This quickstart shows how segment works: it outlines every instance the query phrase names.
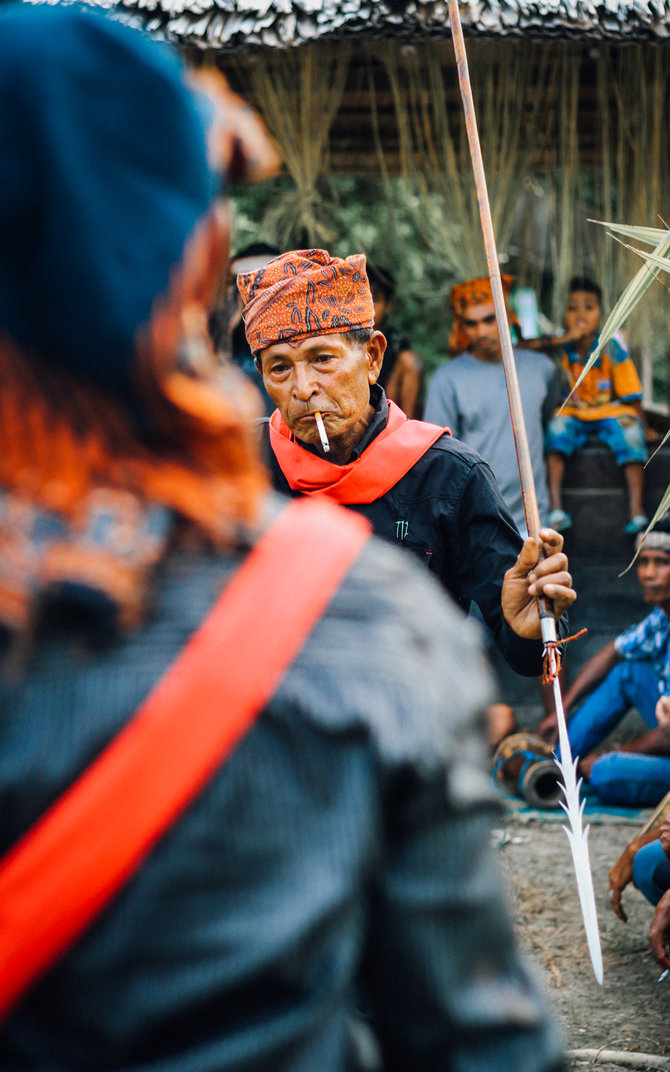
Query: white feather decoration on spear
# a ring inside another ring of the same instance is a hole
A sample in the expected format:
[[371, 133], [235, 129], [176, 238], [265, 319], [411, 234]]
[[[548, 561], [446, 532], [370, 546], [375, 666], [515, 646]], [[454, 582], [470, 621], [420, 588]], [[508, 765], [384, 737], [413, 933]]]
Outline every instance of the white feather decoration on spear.
[[[563, 778], [562, 790], [565, 798], [561, 803], [571, 827], [563, 827], [568, 837], [572, 854], [578, 891], [586, 936], [594, 973], [598, 982], [603, 983], [603, 965], [591, 869], [588, 848], [588, 835], [589, 827], [583, 828], [584, 799], [580, 800], [580, 790], [582, 779], [576, 776], [578, 757], [573, 759], [569, 741], [560, 685], [557, 672], [555, 649], [549, 646], [548, 651], [549, 659], [555, 662], [549, 667], [553, 677], [552, 685], [558, 727], [560, 759], [555, 757]], [[542, 617], [541, 622], [544, 643], [550, 645], [557, 636], [554, 619]]]

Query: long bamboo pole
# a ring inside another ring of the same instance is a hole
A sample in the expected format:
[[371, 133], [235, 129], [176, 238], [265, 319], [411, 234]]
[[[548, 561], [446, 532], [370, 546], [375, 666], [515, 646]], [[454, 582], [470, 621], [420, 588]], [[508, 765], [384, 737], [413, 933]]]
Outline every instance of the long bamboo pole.
[[488, 271], [501, 344], [503, 368], [506, 382], [513, 434], [519, 470], [526, 522], [529, 535], [539, 537], [540, 520], [530, 453], [510, 332], [496, 246], [485, 172], [470, 81], [467, 57], [457, 1], [449, 0], [450, 21], [459, 79], [483, 236]]
[[[517, 373], [505, 303], [475, 111], [464, 39], [457, 0], [449, 0], [449, 17], [457, 64], [459, 81], [483, 235], [487, 265], [501, 346], [501, 351], [527, 527], [529, 535], [539, 540], [540, 523], [535, 486]], [[588, 851], [588, 827], [584, 830], [582, 824], [583, 805], [579, 797], [581, 781], [576, 778], [577, 758], [572, 759], [555, 656], [556, 628], [555, 621], [544, 601], [540, 600], [539, 607], [542, 636], [550, 666], [559, 735], [560, 757], [557, 761], [563, 777], [564, 808], [571, 827], [565, 829], [569, 840], [587, 941], [595, 976], [600, 984], [603, 979], [603, 968], [593, 883]]]

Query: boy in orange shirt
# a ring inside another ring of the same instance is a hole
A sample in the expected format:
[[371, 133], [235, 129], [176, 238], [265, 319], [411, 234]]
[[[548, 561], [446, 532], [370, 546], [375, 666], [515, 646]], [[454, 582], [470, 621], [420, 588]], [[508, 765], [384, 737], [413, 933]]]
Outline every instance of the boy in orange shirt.
[[[564, 531], [573, 524], [570, 515], [563, 509], [561, 496], [566, 458], [583, 447], [589, 435], [594, 435], [613, 450], [617, 463], [623, 468], [629, 498], [629, 519], [623, 531], [632, 535], [645, 530], [649, 522], [643, 503], [643, 465], [647, 458], [646, 440], [654, 438], [654, 432], [647, 427], [641, 405], [642, 389], [638, 374], [628, 351], [620, 340], [612, 339], [562, 411], [554, 416], [548, 426], [545, 440], [551, 509], [547, 524], [558, 531]], [[601, 291], [599, 286], [587, 278], [576, 277], [571, 280], [565, 316], [566, 334], [562, 340], [562, 361], [572, 388], [598, 343], [601, 307]]]

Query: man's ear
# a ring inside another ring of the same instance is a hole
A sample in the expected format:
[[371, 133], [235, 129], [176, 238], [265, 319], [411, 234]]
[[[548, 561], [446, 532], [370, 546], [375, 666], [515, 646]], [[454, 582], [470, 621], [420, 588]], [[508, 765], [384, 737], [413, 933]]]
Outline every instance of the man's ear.
[[258, 354], [254, 356], [254, 363], [258, 371], [262, 375], [263, 371], [262, 367], [262, 363], [259, 355]]
[[382, 332], [375, 330], [367, 344], [367, 353], [369, 360], [368, 378], [370, 385], [376, 383], [381, 373], [383, 358], [387, 345], [387, 341]]

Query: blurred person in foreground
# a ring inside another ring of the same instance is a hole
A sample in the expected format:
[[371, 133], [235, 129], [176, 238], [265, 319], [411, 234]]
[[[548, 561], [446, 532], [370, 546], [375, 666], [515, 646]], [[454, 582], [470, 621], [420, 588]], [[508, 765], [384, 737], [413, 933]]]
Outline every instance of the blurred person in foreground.
[[476, 603], [504, 658], [516, 672], [531, 676], [542, 671], [542, 648], [537, 597], [544, 594], [550, 601], [560, 637], [567, 634], [566, 610], [576, 598], [561, 535], [546, 528], [539, 532], [546, 558], [541, 559], [535, 539], [521, 540], [489, 466], [471, 447], [453, 437], [445, 427], [409, 419], [378, 385], [387, 339], [374, 325], [374, 307], [363, 253], [337, 258], [321, 248], [286, 252], [257, 271], [238, 276], [238, 286], [245, 301], [244, 316], [247, 338], [276, 409], [270, 418], [261, 422], [261, 437], [274, 487], [285, 494], [330, 500], [349, 507], [369, 520], [376, 535], [414, 555], [466, 612]]
[[[0, 805], [1, 885], [25, 835], [32, 844], [67, 789], [69, 800], [106, 760], [148, 694], [205, 621], [276, 541], [278, 528], [293, 535], [286, 568], [300, 569], [311, 553], [290, 505], [270, 494], [249, 433], [248, 390], [232, 370], [225, 380], [204, 358], [208, 308], [222, 270], [227, 241], [219, 175], [207, 164], [206, 141], [239, 170], [250, 147], [259, 173], [265, 151], [251, 117], [229, 96], [192, 94], [175, 59], [135, 31], [72, 7], [27, 8], [0, 15], [0, 474], [3, 544]], [[481, 766], [480, 710], [488, 692], [474, 635], [412, 561], [373, 540], [353, 515], [318, 506], [327, 516], [331, 544], [355, 529], [362, 546], [257, 718], [83, 931], [7, 1014], [0, 1028], [0, 1066], [5, 1071], [158, 1069], [203, 1072], [353, 1072], [363, 1066], [349, 1026], [359, 993], [370, 1012], [386, 1069], [554, 1071], [563, 1063], [555, 1030], [516, 950], [488, 835], [495, 809]], [[266, 635], [262, 649], [245, 649], [250, 678], [262, 674], [302, 593], [277, 606], [272, 576], [243, 610], [247, 633]], [[208, 667], [207, 707], [220, 698], [214, 724], [227, 718], [229, 663], [241, 657], [234, 641]], [[145, 783], [136, 776], [92, 835], [108, 838], [123, 807], [133, 820]], [[150, 752], [140, 766], [154, 785], [178, 777], [191, 741], [165, 771]], [[50, 873], [69, 872], [89, 848], [76, 841], [51, 862]], [[47, 905], [50, 918], [72, 909], [69, 897]], [[200, 712], [177, 708], [189, 727]]]

